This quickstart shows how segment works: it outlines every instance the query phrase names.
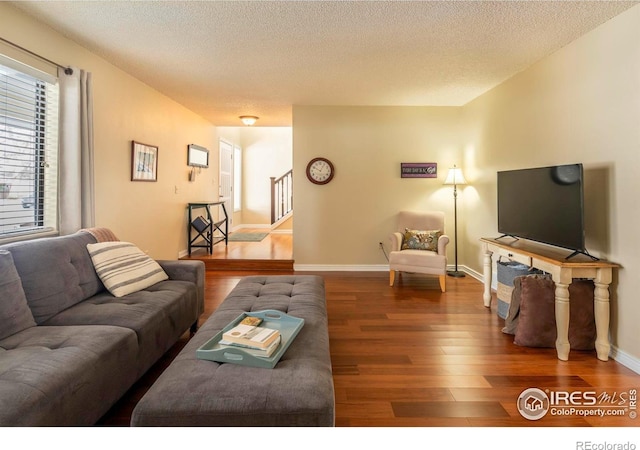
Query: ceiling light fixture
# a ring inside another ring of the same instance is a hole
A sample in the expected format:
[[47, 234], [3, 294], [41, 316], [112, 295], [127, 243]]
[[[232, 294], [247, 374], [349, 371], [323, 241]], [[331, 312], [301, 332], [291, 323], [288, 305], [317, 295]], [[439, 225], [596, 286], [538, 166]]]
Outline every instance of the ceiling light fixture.
[[254, 116], [242, 115], [244, 116], [239, 116], [239, 117], [246, 126], [250, 126], [254, 125], [259, 118], [260, 117]]

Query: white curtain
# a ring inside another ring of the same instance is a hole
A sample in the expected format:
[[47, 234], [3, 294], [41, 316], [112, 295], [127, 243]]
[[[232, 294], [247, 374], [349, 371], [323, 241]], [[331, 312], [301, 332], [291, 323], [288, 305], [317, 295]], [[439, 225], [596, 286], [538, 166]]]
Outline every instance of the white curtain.
[[59, 70], [60, 91], [60, 156], [59, 163], [60, 167], [59, 176], [59, 231], [61, 235], [72, 234], [80, 229], [94, 226], [95, 219], [94, 204], [94, 161], [92, 80], [91, 74], [76, 68], [72, 68], [73, 74], [66, 74], [63, 68]]

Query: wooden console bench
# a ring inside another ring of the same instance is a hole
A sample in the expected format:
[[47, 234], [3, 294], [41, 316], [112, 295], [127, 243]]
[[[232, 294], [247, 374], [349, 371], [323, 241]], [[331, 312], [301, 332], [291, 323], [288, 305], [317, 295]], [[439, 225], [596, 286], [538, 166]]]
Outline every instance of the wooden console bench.
[[[188, 253], [190, 256], [193, 248], [206, 248], [210, 255], [213, 251], [213, 247], [216, 243], [224, 241], [226, 246], [228, 243], [228, 218], [224, 200], [216, 202], [196, 202], [188, 203], [188, 216], [187, 231]], [[216, 221], [211, 210], [212, 207], [221, 207], [222, 217]], [[204, 216], [200, 217], [196, 216], [194, 212], [199, 209], [204, 209]]]
[[484, 291], [483, 298], [485, 307], [491, 306], [492, 255], [501, 256], [550, 273], [555, 284], [555, 310], [557, 333], [556, 347], [558, 358], [565, 361], [569, 359], [570, 346], [568, 338], [570, 301], [568, 288], [574, 278], [593, 279], [595, 284], [594, 297], [594, 310], [597, 336], [595, 345], [598, 359], [604, 361], [608, 360], [610, 350], [609, 331], [610, 312], [609, 297], [609, 288], [612, 278], [612, 270], [620, 265], [604, 260], [594, 260], [583, 254], [579, 254], [567, 260], [566, 250], [524, 240], [517, 240], [506, 236], [500, 240], [489, 238], [481, 238], [484, 254]]

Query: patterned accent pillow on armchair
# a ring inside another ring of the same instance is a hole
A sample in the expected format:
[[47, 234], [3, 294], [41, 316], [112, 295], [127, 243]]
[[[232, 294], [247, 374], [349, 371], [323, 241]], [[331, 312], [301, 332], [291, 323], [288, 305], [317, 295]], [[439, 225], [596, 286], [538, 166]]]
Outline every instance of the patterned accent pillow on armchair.
[[415, 250], [420, 250], [437, 251], [438, 243], [438, 239], [442, 234], [442, 230], [414, 230], [406, 228], [403, 237], [402, 250], [412, 249]]

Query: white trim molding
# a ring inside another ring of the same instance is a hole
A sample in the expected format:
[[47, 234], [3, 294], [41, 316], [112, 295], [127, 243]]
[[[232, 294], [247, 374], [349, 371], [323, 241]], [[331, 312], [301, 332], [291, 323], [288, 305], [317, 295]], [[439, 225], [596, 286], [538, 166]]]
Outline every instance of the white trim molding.
[[264, 224], [244, 224], [234, 225], [230, 232], [233, 232], [242, 229], [248, 228], [253, 229], [271, 229], [271, 225], [270, 224], [266, 224], [262, 223]]
[[638, 374], [640, 374], [640, 359], [637, 358], [629, 354], [624, 352], [613, 345], [612, 344], [610, 353], [610, 357], [617, 362], [633, 371]]
[[292, 229], [272, 229], [270, 233], [273, 234], [292, 234]]
[[[390, 270], [388, 264], [376, 265], [338, 265], [294, 264], [294, 271], [325, 271], [329, 272], [336, 271], [369, 272], [387, 272]], [[472, 277], [480, 281], [483, 279], [481, 274], [472, 270], [465, 266], [458, 265], [458, 270], [462, 271], [468, 274]], [[452, 266], [447, 266], [447, 270], [453, 270], [455, 266], [451, 265]]]
[[347, 272], [345, 271], [362, 272], [389, 272], [389, 265], [315, 265], [311, 264], [307, 265], [303, 264], [294, 264], [294, 271], [311, 271], [334, 272], [340, 271]]

